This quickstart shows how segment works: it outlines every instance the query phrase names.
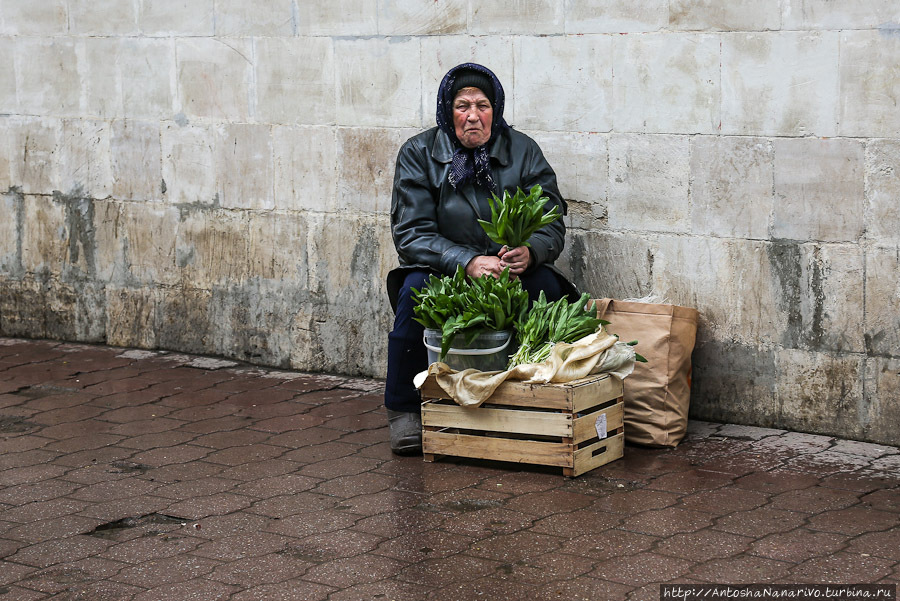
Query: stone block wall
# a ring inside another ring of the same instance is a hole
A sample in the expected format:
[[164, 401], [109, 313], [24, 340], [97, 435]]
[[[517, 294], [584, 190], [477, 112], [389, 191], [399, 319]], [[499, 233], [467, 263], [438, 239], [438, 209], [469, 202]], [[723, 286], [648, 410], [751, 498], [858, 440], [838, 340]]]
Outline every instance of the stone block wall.
[[401, 141], [433, 123], [434, 94], [444, 71], [472, 59], [492, 67], [508, 90], [507, 121], [540, 141], [570, 203], [568, 244], [560, 265], [581, 288], [597, 296], [638, 297], [652, 293], [701, 311], [691, 414], [699, 418], [795, 429], [900, 445], [900, 97], [900, 6], [893, 0], [778, 0], [715, 2], [704, 0], [330, 0], [0, 0], [0, 334], [67, 339], [221, 355], [271, 365], [383, 377], [390, 314], [382, 281], [396, 262], [387, 221], [394, 159]]

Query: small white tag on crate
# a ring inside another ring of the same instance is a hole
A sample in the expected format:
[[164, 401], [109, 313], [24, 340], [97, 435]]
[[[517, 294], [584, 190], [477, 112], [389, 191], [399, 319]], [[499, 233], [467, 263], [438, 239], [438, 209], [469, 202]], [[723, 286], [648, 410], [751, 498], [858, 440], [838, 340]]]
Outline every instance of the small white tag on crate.
[[598, 435], [600, 439], [605, 439], [607, 436], [607, 417], [605, 413], [600, 415], [597, 419], [595, 423], [595, 427]]

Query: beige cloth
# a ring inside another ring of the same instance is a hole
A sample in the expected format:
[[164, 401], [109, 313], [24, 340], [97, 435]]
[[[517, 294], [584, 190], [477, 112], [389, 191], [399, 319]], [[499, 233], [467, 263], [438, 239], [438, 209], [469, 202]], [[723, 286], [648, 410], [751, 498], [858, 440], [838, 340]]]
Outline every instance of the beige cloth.
[[586, 377], [592, 374], [609, 373], [624, 380], [634, 369], [634, 349], [602, 329], [571, 344], [559, 343], [554, 346], [548, 359], [540, 363], [519, 365], [510, 370], [482, 372], [471, 368], [458, 372], [441, 362], [432, 363], [427, 370], [420, 373], [414, 379], [415, 386], [420, 389], [429, 375], [433, 375], [441, 388], [461, 406], [478, 406], [487, 400], [498, 386], [508, 379], [523, 380], [529, 383], [562, 383]]

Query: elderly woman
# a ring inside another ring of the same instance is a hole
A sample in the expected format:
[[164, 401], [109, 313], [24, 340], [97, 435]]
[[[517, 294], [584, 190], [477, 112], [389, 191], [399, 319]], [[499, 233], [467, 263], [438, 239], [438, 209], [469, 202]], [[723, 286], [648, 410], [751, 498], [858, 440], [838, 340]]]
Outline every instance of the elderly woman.
[[415, 136], [402, 145], [396, 163], [391, 211], [392, 233], [401, 266], [388, 275], [388, 293], [395, 312], [394, 329], [390, 332], [385, 402], [390, 428], [391, 450], [399, 455], [421, 453], [421, 423], [419, 394], [411, 382], [415, 374], [427, 368], [427, 352], [423, 344], [423, 327], [413, 320], [414, 306], [410, 288], [423, 289], [430, 274], [453, 274], [460, 265], [469, 277], [498, 276], [507, 268], [520, 279], [533, 302], [542, 289], [549, 300], [556, 300], [575, 290], [552, 266], [564, 246], [565, 225], [559, 219], [535, 233], [529, 241], [530, 247], [507, 248], [490, 241], [476, 219], [490, 220], [491, 210], [487, 199], [494, 193], [513, 192], [519, 187], [526, 190], [539, 183], [548, 199], [545, 211], [557, 205], [564, 214], [567, 206], [559, 194], [555, 174], [536, 143], [528, 136], [512, 129], [503, 118], [505, 94], [499, 81], [489, 69], [471, 62], [452, 68], [441, 81], [437, 99], [436, 126]]

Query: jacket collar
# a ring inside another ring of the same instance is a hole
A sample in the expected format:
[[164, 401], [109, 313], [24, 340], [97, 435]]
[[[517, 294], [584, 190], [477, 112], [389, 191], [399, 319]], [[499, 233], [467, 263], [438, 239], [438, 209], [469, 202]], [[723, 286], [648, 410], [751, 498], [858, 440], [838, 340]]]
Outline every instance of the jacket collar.
[[[437, 128], [437, 130], [431, 153], [433, 159], [441, 163], [447, 164], [451, 162], [455, 150], [449, 136], [444, 132]], [[501, 165], [505, 167], [509, 165], [510, 157], [510, 139], [505, 131], [498, 135], [494, 140], [489, 153], [490, 157], [498, 161]]]

